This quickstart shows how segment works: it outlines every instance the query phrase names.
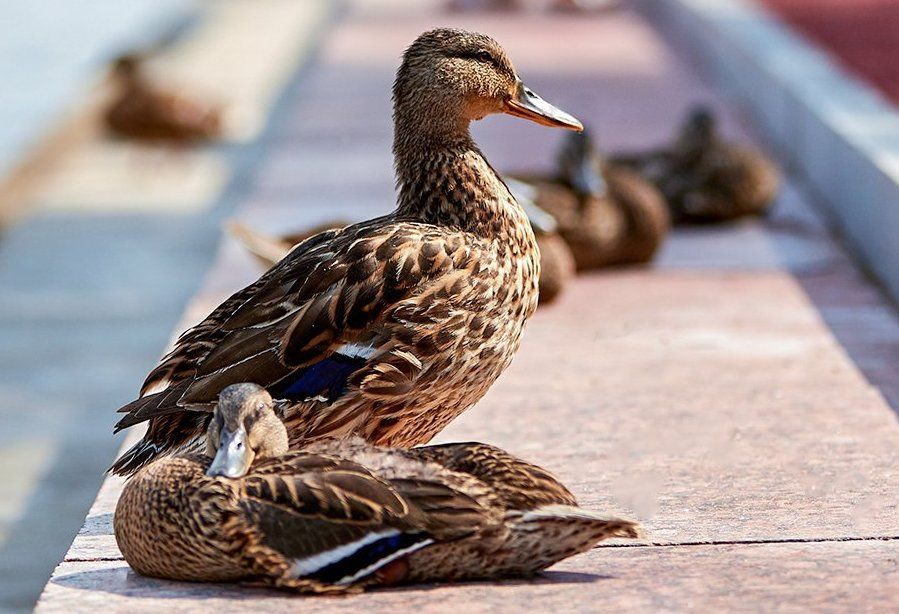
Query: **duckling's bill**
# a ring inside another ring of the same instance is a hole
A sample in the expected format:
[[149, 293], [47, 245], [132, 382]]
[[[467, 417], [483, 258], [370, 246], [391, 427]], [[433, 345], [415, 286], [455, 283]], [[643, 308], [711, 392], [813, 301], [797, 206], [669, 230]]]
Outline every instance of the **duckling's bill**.
[[549, 103], [526, 86], [522, 81], [518, 79], [515, 94], [505, 102], [504, 113], [527, 119], [546, 126], [564, 128], [574, 130], [579, 132], [583, 131], [583, 124], [573, 116]]
[[232, 432], [223, 428], [220, 434], [220, 443], [215, 456], [206, 473], [209, 477], [222, 476], [233, 478], [241, 477], [246, 474], [254, 459], [255, 454], [248, 444], [248, 433], [242, 424], [236, 431]]

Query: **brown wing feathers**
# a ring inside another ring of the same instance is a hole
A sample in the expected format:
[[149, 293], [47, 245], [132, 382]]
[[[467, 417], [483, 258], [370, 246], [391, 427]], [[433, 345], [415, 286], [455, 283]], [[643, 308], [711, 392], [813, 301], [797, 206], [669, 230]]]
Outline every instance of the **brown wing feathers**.
[[229, 528], [251, 536], [250, 541], [264, 546], [260, 556], [269, 557], [271, 549], [284, 559], [285, 564], [307, 577], [332, 583], [340, 583], [378, 568], [404, 553], [427, 546], [436, 539], [443, 541], [469, 535], [485, 522], [487, 511], [473, 498], [437, 481], [411, 478], [386, 481], [351, 461], [301, 454], [289, 456], [266, 470], [267, 475], [249, 476], [245, 481], [240, 504], [244, 520]]
[[[192, 410], [211, 409], [220, 390], [230, 384], [248, 380], [273, 389], [303, 368], [326, 359], [345, 343], [394, 337], [370, 369], [361, 370], [352, 385], [375, 398], [395, 397], [408, 393], [422, 366], [421, 357], [452, 345], [453, 335], [425, 335], [435, 321], [446, 321], [451, 315], [441, 300], [449, 296], [464, 297], [464, 287], [478, 261], [478, 252], [469, 243], [442, 229], [413, 222], [384, 225], [383, 218], [315, 236], [302, 243], [258, 281], [230, 297], [197, 326], [183, 334], [172, 351], [146, 379], [143, 397], [121, 408], [126, 415], [116, 427], [122, 429], [150, 419], [149, 437], [155, 451], [169, 450], [201, 435], [206, 421], [192, 416], [176, 421], [171, 415]], [[165, 418], [165, 429], [155, 428], [153, 422]], [[413, 332], [417, 321], [424, 325], [421, 334]], [[115, 463], [113, 471], [123, 472], [122, 463]]]

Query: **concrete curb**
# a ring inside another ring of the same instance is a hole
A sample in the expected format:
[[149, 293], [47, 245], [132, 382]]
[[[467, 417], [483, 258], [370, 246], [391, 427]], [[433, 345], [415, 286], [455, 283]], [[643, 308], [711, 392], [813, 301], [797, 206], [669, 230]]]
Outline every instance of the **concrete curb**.
[[637, 5], [719, 85], [742, 105], [782, 159], [806, 179], [854, 249], [897, 301], [899, 295], [899, 114], [876, 90], [840, 69], [825, 53], [803, 40], [764, 9], [748, 0], [637, 0]]

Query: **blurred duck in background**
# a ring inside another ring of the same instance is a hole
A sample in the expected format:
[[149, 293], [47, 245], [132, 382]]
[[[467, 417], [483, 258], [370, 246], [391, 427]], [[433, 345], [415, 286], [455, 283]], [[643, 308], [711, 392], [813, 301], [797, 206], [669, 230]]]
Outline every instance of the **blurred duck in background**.
[[558, 223], [552, 215], [541, 209], [531, 200], [522, 195], [518, 195], [518, 201], [527, 214], [536, 238], [540, 253], [539, 300], [538, 305], [546, 305], [555, 301], [575, 275], [576, 267], [574, 257], [568, 245], [558, 232]]
[[574, 258], [578, 272], [609, 266], [646, 263], [651, 260], [666, 237], [670, 224], [669, 215], [663, 199], [657, 190], [632, 170], [606, 161], [599, 153], [590, 135], [586, 131], [566, 137], [558, 154], [556, 171], [548, 175], [517, 175], [509, 181], [510, 188], [519, 200], [530, 200], [554, 218], [558, 233], [566, 242]]
[[235, 220], [230, 220], [225, 225], [226, 231], [253, 255], [262, 268], [267, 270], [286, 256], [294, 246], [317, 234], [346, 227], [352, 223], [342, 220], [337, 220], [308, 227], [298, 231], [280, 235], [266, 234]]
[[117, 91], [105, 114], [105, 123], [113, 134], [125, 138], [144, 141], [165, 141], [183, 143], [218, 139], [222, 134], [222, 112], [220, 108], [180, 93], [163, 89], [146, 76], [143, 69], [144, 57], [138, 54], [128, 54], [117, 58], [112, 69], [112, 75]]
[[779, 173], [774, 163], [758, 149], [723, 139], [718, 133], [716, 119], [711, 109], [705, 106], [697, 106], [690, 111], [673, 143], [647, 152], [619, 155], [612, 158], [615, 163], [634, 169], [656, 185], [665, 197], [675, 222], [688, 223], [711, 223], [764, 214], [776, 198], [780, 183]]

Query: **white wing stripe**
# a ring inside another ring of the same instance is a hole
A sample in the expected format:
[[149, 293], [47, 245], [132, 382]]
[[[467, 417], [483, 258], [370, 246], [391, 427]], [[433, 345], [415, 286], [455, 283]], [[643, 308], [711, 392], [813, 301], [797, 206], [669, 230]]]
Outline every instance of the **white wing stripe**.
[[350, 358], [359, 358], [367, 360], [376, 353], [374, 347], [370, 345], [365, 345], [354, 343], [348, 343], [339, 347], [335, 352]]
[[368, 534], [359, 540], [342, 545], [327, 551], [318, 553], [302, 559], [295, 559], [290, 571], [293, 577], [302, 577], [314, 573], [335, 562], [350, 556], [366, 545], [385, 537], [389, 537], [399, 534], [399, 530], [394, 529]]

